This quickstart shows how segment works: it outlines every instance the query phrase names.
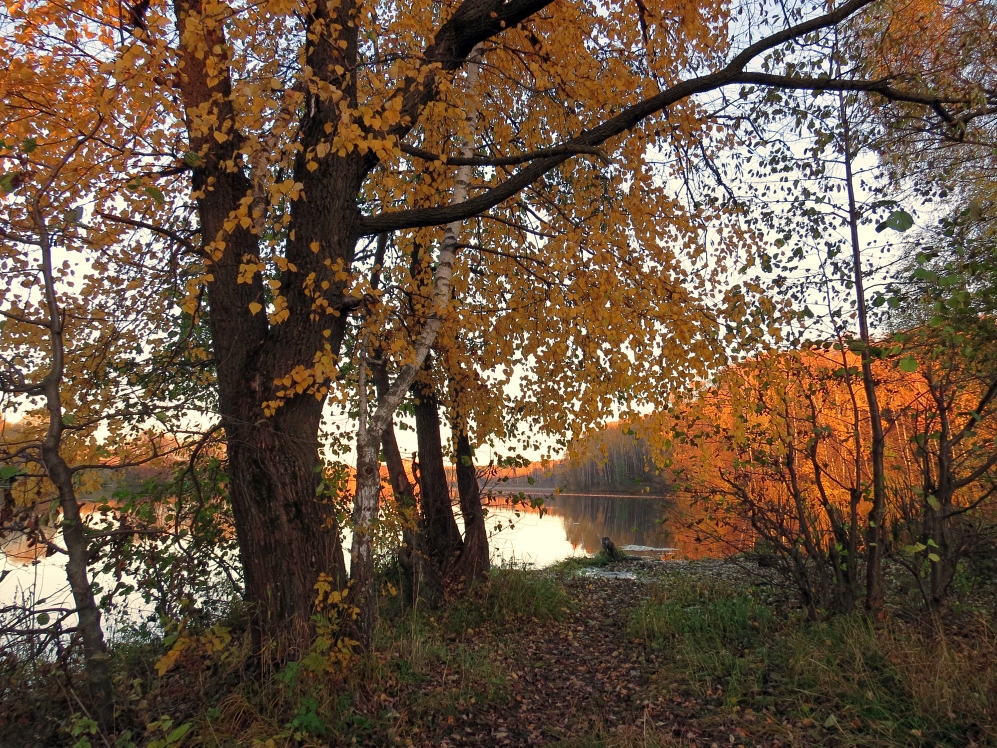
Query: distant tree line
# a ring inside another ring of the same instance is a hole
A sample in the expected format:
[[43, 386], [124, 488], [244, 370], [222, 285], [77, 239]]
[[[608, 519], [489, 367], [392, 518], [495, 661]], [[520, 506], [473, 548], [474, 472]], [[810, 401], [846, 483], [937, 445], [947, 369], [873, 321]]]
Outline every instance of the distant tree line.
[[646, 439], [641, 439], [625, 425], [613, 424], [605, 429], [572, 446], [568, 458], [550, 463], [546, 467], [538, 464], [514, 471], [502, 485], [511, 487], [532, 486], [537, 489], [559, 489], [566, 492], [609, 492], [662, 494], [668, 485], [652, 462], [649, 444]]

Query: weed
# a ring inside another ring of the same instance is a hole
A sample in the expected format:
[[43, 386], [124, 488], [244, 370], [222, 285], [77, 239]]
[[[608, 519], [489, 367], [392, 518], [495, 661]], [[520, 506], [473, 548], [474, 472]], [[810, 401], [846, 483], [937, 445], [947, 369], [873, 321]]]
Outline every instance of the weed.
[[[780, 716], [790, 724], [818, 731], [813, 740], [843, 745], [955, 745], [997, 738], [997, 676], [992, 667], [997, 650], [993, 631], [981, 618], [971, 635], [959, 637], [965, 651], [961, 652], [937, 622], [930, 628], [894, 619], [875, 624], [862, 615], [840, 616], [819, 624], [791, 616], [777, 617], [772, 609], [756, 600], [750, 588], [688, 582], [673, 584], [635, 611], [630, 632], [665, 654], [670, 661], [660, 674], [676, 686], [690, 688], [700, 696], [720, 698], [731, 715], [759, 713]], [[758, 721], [756, 729], [772, 731], [766, 737], [777, 738], [779, 720]]]
[[570, 609], [570, 601], [562, 585], [546, 572], [497, 569], [491, 572], [487, 583], [471, 591], [469, 595], [447, 610], [443, 622], [447, 630], [457, 632], [480, 627], [486, 624], [501, 626], [503, 622], [513, 622], [519, 619], [534, 619], [538, 621], [561, 620]]
[[548, 568], [547, 572], [559, 577], [571, 575], [582, 569], [591, 568], [601, 568], [609, 565], [611, 561], [605, 551], [600, 550], [593, 556], [581, 556], [569, 557]]

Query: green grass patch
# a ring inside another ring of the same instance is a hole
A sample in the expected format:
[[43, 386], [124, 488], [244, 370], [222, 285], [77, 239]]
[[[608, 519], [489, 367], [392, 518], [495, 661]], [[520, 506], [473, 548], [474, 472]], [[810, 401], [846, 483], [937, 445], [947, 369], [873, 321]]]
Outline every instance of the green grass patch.
[[823, 623], [810, 623], [797, 614], [780, 615], [757, 599], [750, 588], [677, 579], [634, 612], [630, 633], [665, 655], [669, 661], [660, 674], [674, 686], [690, 689], [702, 697], [719, 699], [731, 715], [765, 714], [769, 719], [749, 720], [764, 737], [776, 738], [795, 727], [813, 732], [817, 744], [866, 746], [889, 745], [966, 745], [971, 740], [997, 742], [997, 673], [993, 668], [996, 651], [993, 630], [980, 619], [972, 636], [960, 636], [962, 652], [953, 645], [951, 636], [915, 623], [892, 620], [875, 624], [862, 615], [842, 616]]
[[547, 571], [557, 576], [564, 576], [574, 574], [583, 569], [590, 568], [602, 568], [609, 565], [611, 561], [605, 552], [601, 550], [593, 556], [578, 556], [566, 558], [556, 564], [548, 567]]
[[504, 624], [526, 619], [541, 621], [562, 620], [570, 610], [571, 602], [562, 584], [547, 572], [512, 569], [495, 569], [490, 573], [488, 582], [471, 590], [468, 595], [443, 612], [443, 624], [448, 631], [457, 632], [489, 626], [501, 628]]

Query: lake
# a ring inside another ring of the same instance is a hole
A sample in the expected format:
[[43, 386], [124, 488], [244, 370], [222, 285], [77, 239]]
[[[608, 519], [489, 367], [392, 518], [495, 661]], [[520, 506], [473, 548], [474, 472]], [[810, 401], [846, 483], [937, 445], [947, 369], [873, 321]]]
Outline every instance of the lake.
[[527, 564], [538, 568], [547, 566], [569, 557], [595, 555], [600, 549], [603, 536], [611, 538], [618, 548], [630, 554], [665, 559], [689, 559], [723, 555], [724, 548], [689, 527], [693, 514], [688, 504], [670, 497], [654, 497], [642, 495], [586, 494], [555, 494], [544, 497], [543, 512], [525, 506], [511, 507], [498, 495], [489, 502], [487, 518], [493, 561], [498, 564]]
[[[602, 536], [610, 537], [619, 548], [629, 554], [668, 559], [698, 558], [722, 555], [725, 549], [689, 527], [692, 514], [687, 504], [670, 497], [660, 497], [599, 494], [556, 494], [544, 496], [543, 512], [528, 506], [511, 506], [506, 498], [494, 495], [488, 503], [486, 523], [489, 531], [493, 562], [498, 565], [511, 565], [541, 568], [570, 557], [593, 555], [601, 548]], [[32, 560], [32, 552], [14, 538], [8, 538], [2, 547], [5, 552], [0, 560], [0, 607], [28, 598], [45, 598], [56, 604], [69, 599], [62, 556]], [[126, 605], [131, 615], [141, 615], [147, 606], [137, 598]]]

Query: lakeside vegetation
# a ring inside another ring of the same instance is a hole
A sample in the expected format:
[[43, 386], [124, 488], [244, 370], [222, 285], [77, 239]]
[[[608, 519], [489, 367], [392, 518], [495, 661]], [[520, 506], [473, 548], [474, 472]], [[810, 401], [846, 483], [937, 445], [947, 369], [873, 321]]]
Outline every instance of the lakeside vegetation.
[[[308, 656], [281, 669], [253, 674], [245, 616], [238, 611], [185, 632], [188, 642], [164, 667], [164, 654], [176, 651], [176, 641], [131, 636], [115, 643], [111, 653], [133, 729], [118, 736], [117, 745], [260, 746], [520, 744], [531, 740], [566, 748], [660, 748], [699, 745], [909, 746], [990, 745], [997, 741], [997, 633], [993, 626], [997, 597], [994, 581], [966, 588], [958, 607], [944, 614], [892, 615], [876, 621], [858, 613], [812, 623], [773, 573], [750, 561], [648, 562], [595, 559], [572, 559], [548, 570], [497, 569], [472, 595], [442, 611], [413, 611], [389, 594], [383, 598], [375, 652], [354, 656], [320, 637]], [[6, 684], [18, 694], [2, 701], [0, 740], [6, 746], [101, 744], [95, 724], [81, 712], [66, 715], [54, 665], [34, 664]], [[586, 576], [594, 572], [632, 572], [638, 580]], [[891, 591], [890, 602], [905, 606], [901, 584]]]

